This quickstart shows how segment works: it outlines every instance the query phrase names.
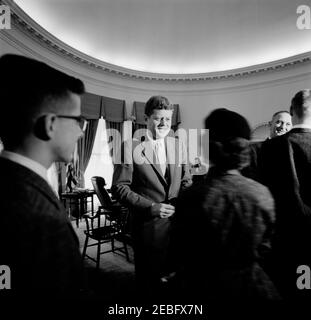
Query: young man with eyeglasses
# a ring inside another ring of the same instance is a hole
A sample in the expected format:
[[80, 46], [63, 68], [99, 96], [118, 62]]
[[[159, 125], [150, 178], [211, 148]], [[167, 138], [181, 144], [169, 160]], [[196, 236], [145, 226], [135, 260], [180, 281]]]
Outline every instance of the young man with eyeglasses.
[[0, 80], [1, 100], [0, 135], [4, 148], [0, 156], [0, 175], [1, 179], [0, 190], [0, 265], [7, 265], [11, 271], [11, 284], [10, 297], [45, 297], [49, 296], [70, 298], [78, 295], [83, 285], [83, 272], [78, 239], [62, 206], [47, 181], [47, 169], [56, 161], [70, 162], [77, 140], [82, 136], [86, 121], [81, 115], [80, 95], [84, 93], [84, 86], [81, 81], [54, 69], [43, 63], [21, 56], [8, 54], [0, 58], [1, 76]]

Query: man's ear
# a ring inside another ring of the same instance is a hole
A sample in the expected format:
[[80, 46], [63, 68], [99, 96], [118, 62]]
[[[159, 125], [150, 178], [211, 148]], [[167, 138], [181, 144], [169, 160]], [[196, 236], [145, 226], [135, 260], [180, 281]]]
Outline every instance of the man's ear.
[[34, 135], [38, 138], [42, 140], [47, 141], [51, 139], [55, 130], [55, 122], [56, 116], [52, 114], [48, 114], [43, 116], [42, 116], [37, 119], [34, 126]]

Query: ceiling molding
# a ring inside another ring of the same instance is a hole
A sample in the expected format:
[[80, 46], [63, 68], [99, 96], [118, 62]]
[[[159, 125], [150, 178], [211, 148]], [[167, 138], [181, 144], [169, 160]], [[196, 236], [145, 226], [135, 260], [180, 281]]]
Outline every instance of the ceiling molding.
[[84, 66], [100, 72], [124, 78], [151, 81], [177, 83], [188, 83], [238, 79], [265, 74], [271, 72], [276, 72], [294, 67], [298, 65], [310, 64], [311, 60], [311, 52], [306, 53], [268, 63], [242, 68], [218, 72], [195, 74], [166, 74], [143, 72], [129, 69], [107, 63], [87, 55], [67, 45], [49, 33], [28, 16], [22, 9], [13, 2], [8, 0], [0, 0], [0, 2], [10, 5], [11, 11], [11, 19], [13, 26], [49, 50], [82, 66]]

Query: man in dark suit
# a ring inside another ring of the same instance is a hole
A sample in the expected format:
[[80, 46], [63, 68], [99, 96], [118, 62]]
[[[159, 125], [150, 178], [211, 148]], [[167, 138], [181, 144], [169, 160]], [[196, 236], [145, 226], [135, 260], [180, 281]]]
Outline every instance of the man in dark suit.
[[270, 134], [268, 138], [264, 141], [254, 142], [256, 143], [251, 143], [250, 148], [250, 162], [248, 166], [243, 169], [241, 173], [245, 176], [253, 179], [260, 182], [260, 178], [258, 170], [258, 162], [260, 161], [261, 153], [261, 149], [265, 142], [271, 139], [282, 135], [286, 133], [291, 129], [292, 125], [291, 116], [288, 111], [279, 111], [274, 113], [270, 122], [269, 123], [270, 130]]
[[54, 69], [43, 63], [18, 55], [5, 55], [0, 58], [1, 82], [1, 100], [0, 135], [4, 148], [0, 156], [0, 175], [1, 179], [0, 190], [0, 265], [7, 265], [11, 271], [11, 293], [17, 297], [45, 297], [50, 295], [69, 298], [78, 293], [83, 286], [83, 272], [78, 239], [64, 210], [56, 195], [47, 181], [47, 170], [54, 161], [70, 162], [77, 139], [82, 135], [81, 126], [85, 124], [80, 111], [80, 96], [84, 91], [84, 86], [81, 81]]
[[276, 207], [276, 224], [275, 239], [273, 245], [274, 250], [273, 257], [273, 272], [275, 281], [285, 298], [302, 298], [308, 290], [301, 291], [297, 288], [296, 283], [298, 276], [296, 271], [299, 265], [311, 265], [311, 199], [310, 195], [311, 183], [311, 90], [307, 89], [298, 92], [293, 98], [291, 103], [290, 112], [292, 116], [293, 128], [287, 133], [274, 139], [269, 140], [262, 148], [261, 154], [260, 171], [263, 183], [269, 187], [275, 199]]
[[115, 165], [112, 187], [113, 194], [119, 201], [130, 208], [132, 213], [132, 223], [135, 259], [135, 269], [137, 281], [140, 291], [147, 298], [156, 295], [160, 282], [160, 278], [164, 276], [167, 271], [168, 252], [170, 244], [170, 234], [172, 218], [175, 211], [174, 205], [181, 186], [188, 186], [191, 182], [184, 147], [177, 139], [168, 136], [171, 126], [173, 108], [166, 97], [154, 96], [147, 101], [145, 108], [147, 127], [146, 135], [123, 145], [122, 150], [122, 163]]

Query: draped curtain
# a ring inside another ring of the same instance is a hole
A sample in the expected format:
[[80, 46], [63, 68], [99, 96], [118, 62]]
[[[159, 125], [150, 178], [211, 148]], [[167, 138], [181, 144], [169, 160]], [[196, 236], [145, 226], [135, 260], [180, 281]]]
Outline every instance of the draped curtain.
[[62, 162], [55, 162], [56, 174], [57, 174], [58, 186], [58, 193], [60, 197], [61, 193], [65, 191], [66, 181], [66, 164]]
[[137, 102], [135, 101], [133, 105], [133, 110], [132, 115], [134, 120], [133, 123], [133, 136], [135, 132], [135, 131], [141, 129], [143, 129], [147, 127], [145, 119], [145, 103], [141, 102]]
[[117, 122], [106, 121], [107, 137], [108, 137], [109, 151], [113, 163], [116, 163], [118, 151], [120, 150], [123, 138], [123, 123]]
[[102, 100], [101, 110], [101, 114], [106, 121], [106, 125], [108, 141], [110, 154], [113, 163], [116, 163], [116, 158], [119, 153], [123, 139], [123, 124], [127, 119], [126, 109], [124, 100], [115, 99], [113, 98], [103, 97]]
[[179, 125], [181, 122], [181, 118], [179, 104], [174, 104], [174, 109], [172, 119], [172, 125], [171, 127], [174, 132], [177, 130], [178, 130]]
[[73, 164], [76, 178], [78, 182], [79, 187], [84, 187], [84, 173], [87, 167], [89, 160], [91, 156], [98, 124], [98, 120], [100, 116], [100, 112], [102, 97], [94, 94], [89, 93], [85, 93], [81, 99], [81, 114], [88, 120], [88, 124], [85, 132], [82, 138], [78, 140], [77, 147], [77, 155], [74, 160]]
[[75, 164], [75, 168], [76, 176], [79, 182], [80, 187], [84, 188], [85, 184], [84, 179], [84, 174], [90, 159], [92, 152], [96, 134], [99, 119], [90, 119], [89, 121], [88, 119], [88, 124], [85, 132], [82, 138], [78, 140], [77, 149], [78, 156]]

